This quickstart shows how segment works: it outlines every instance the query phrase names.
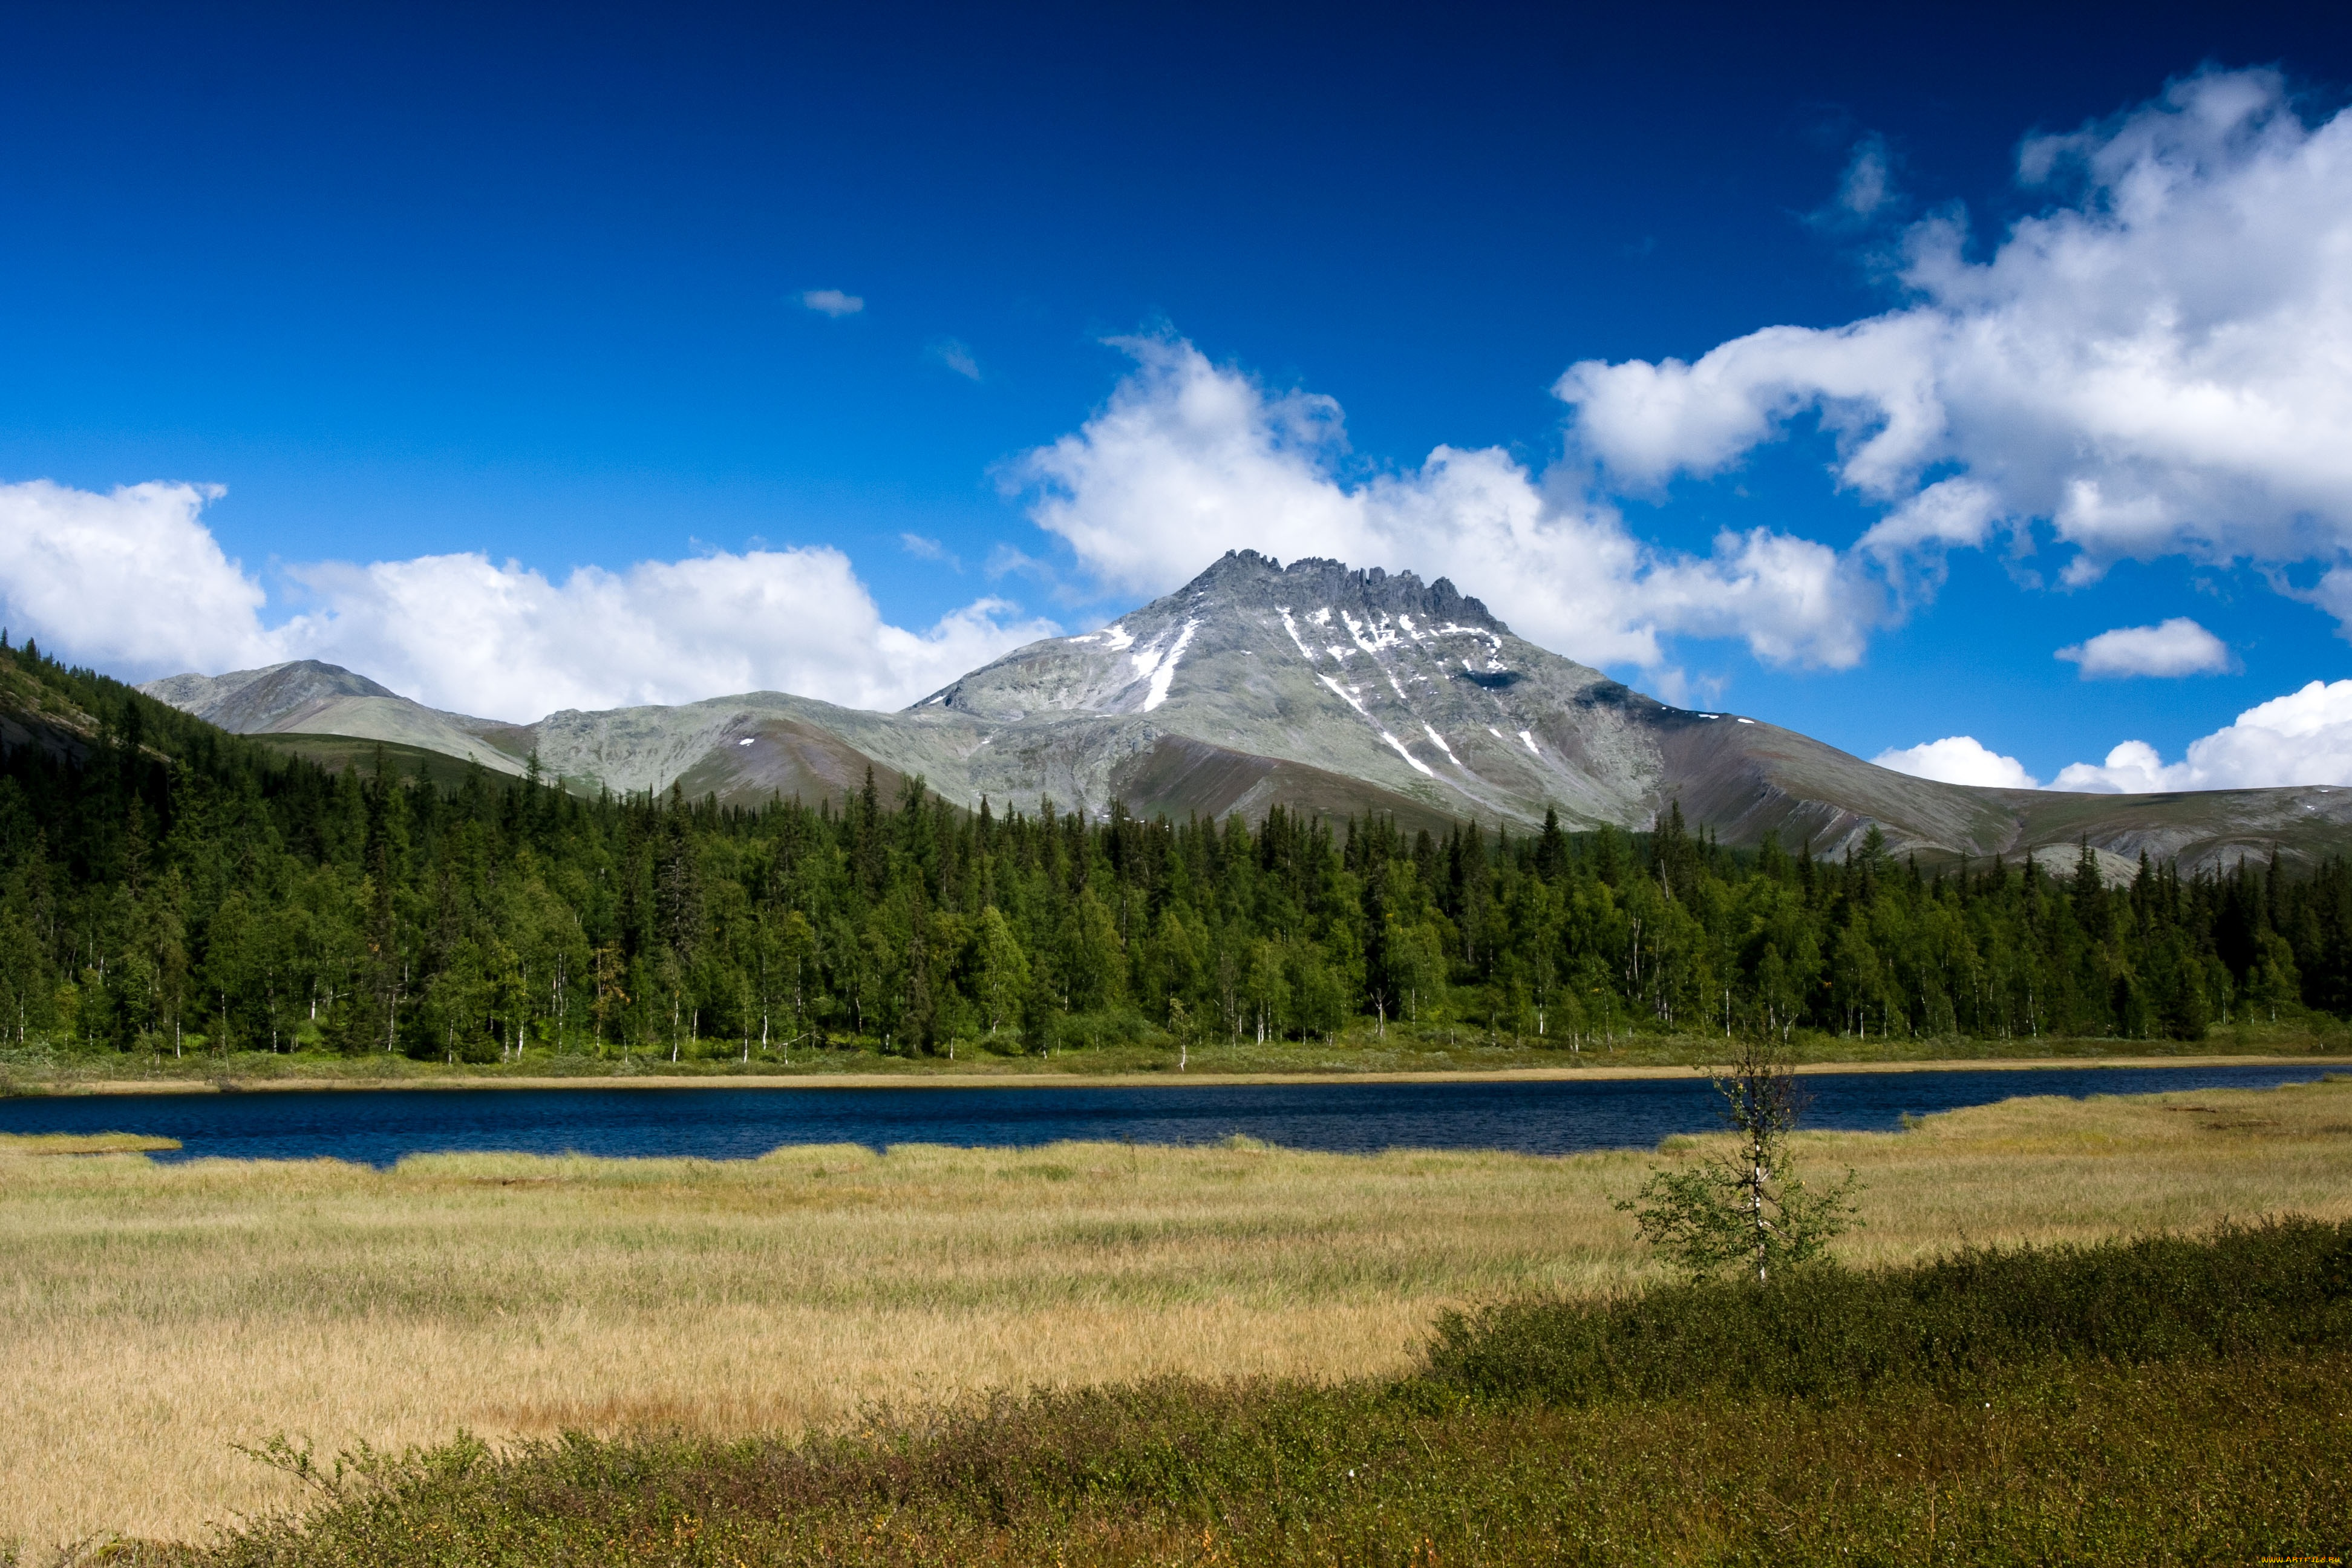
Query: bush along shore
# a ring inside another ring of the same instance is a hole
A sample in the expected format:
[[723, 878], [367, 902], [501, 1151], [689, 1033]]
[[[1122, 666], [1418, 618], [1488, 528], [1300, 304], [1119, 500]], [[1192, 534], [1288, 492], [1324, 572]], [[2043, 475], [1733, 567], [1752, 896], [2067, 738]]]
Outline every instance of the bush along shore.
[[2085, 847], [2070, 875], [1995, 859], [1927, 868], [1891, 858], [1874, 835], [1832, 862], [1796, 844], [1731, 854], [1669, 808], [1653, 832], [1401, 832], [1387, 819], [1336, 821], [1273, 811], [1259, 824], [951, 807], [921, 786], [737, 809], [684, 795], [582, 797], [539, 781], [469, 772], [452, 786], [353, 766], [337, 773], [228, 735], [88, 671], [66, 669], [27, 647], [0, 650], [0, 697], [87, 720], [85, 746], [0, 745], [0, 1030], [15, 1058], [170, 1058], [310, 1052], [487, 1065], [528, 1058], [761, 1064], [839, 1051], [922, 1060], [1138, 1050], [1188, 1064], [1195, 1050], [1304, 1047], [1588, 1055], [1748, 1028], [1853, 1050], [2037, 1049], [2044, 1040], [2179, 1041], [2303, 1025], [2336, 1037], [2352, 1011], [2352, 866], [2332, 861], [2298, 875], [2273, 860], [2188, 876], [2158, 864], [2112, 888]]
[[1920, 1265], [1862, 1272], [1814, 1265], [1775, 1280], [1673, 1284], [1612, 1300], [1515, 1300], [1446, 1318], [1411, 1375], [1328, 1385], [1166, 1381], [872, 1414], [854, 1429], [788, 1441], [569, 1436], [496, 1450], [470, 1438], [394, 1456], [362, 1451], [327, 1459], [281, 1439], [254, 1456], [310, 1483], [311, 1502], [187, 1547], [117, 1543], [114, 1560], [233, 1568], [281, 1564], [766, 1563], [2209, 1563], [2341, 1554], [2352, 1540], [2352, 1226], [2283, 1221], [2044, 1250], [1970, 1250]]

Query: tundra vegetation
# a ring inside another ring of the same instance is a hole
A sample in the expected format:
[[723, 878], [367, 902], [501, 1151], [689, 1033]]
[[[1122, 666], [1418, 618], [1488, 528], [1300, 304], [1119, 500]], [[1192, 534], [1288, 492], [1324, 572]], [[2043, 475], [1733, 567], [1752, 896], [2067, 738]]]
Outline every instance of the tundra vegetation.
[[[500, 1455], [466, 1439], [326, 1479], [324, 1507], [240, 1531], [210, 1550], [140, 1552], [133, 1560], [247, 1568], [583, 1563], [700, 1565], [1017, 1563], [1055, 1564], [1750, 1564], [2138, 1563], [2155, 1564], [2339, 1559], [2352, 1492], [2340, 1388], [2352, 1365], [2333, 1317], [2284, 1351], [2214, 1349], [2158, 1336], [2110, 1360], [2093, 1335], [2063, 1332], [2044, 1359], [1987, 1376], [1910, 1377], [1715, 1399], [1549, 1398], [1508, 1383], [1500, 1395], [1428, 1374], [1332, 1386], [1165, 1384], [1031, 1395], [822, 1440], [564, 1439]], [[2081, 1308], [2076, 1283], [2126, 1271], [2097, 1251], [2084, 1257], [2009, 1258]], [[1839, 1363], [1844, 1315], [1795, 1325], [1793, 1360]], [[1686, 1365], [1676, 1346], [1628, 1338], [1622, 1352], [1652, 1362], [1662, 1384]], [[1835, 1306], [1864, 1313], [1912, 1282], [1867, 1280]], [[1656, 1317], [1685, 1321], [1715, 1301], [1658, 1301]], [[1485, 1359], [1548, 1349], [1530, 1335]], [[2254, 1250], [2223, 1236], [2210, 1249], [2243, 1259]], [[2288, 1283], [2314, 1296], [2308, 1272]]]
[[1890, 858], [1874, 834], [1833, 861], [1772, 842], [1733, 854], [1670, 808], [1653, 831], [1401, 833], [1387, 818], [1335, 823], [1272, 810], [1259, 825], [954, 808], [921, 787], [737, 810], [669, 795], [591, 798], [472, 770], [451, 787], [354, 765], [336, 773], [233, 737], [30, 647], [0, 652], [0, 689], [16, 710], [84, 715], [89, 733], [76, 746], [0, 746], [0, 1039], [15, 1071], [274, 1058], [550, 1065], [1036, 1059], [1091, 1047], [1171, 1065], [1346, 1041], [1410, 1067], [1439, 1049], [1502, 1049], [1559, 1063], [1754, 1030], [1815, 1055], [2046, 1051], [2073, 1039], [2189, 1043], [2215, 1029], [2340, 1041], [2352, 1009], [2352, 865], [2335, 859], [2298, 874], [2273, 860], [2188, 876], [2157, 864], [2110, 888], [2086, 848], [2071, 877], [2000, 859], [1928, 868]]
[[[1557, 1159], [1466, 1152], [1328, 1156], [1261, 1148], [797, 1149], [740, 1163], [435, 1155], [393, 1168], [0, 1153], [0, 1333], [28, 1352], [0, 1359], [0, 1542], [21, 1537], [26, 1563], [106, 1532], [184, 1543], [196, 1562], [1048, 1561], [1937, 1561], [1986, 1540], [1975, 1561], [2248, 1560], [2345, 1520], [2347, 1255], [2310, 1227], [2262, 1228], [2260, 1215], [2352, 1222], [2352, 1080], [2272, 1090], [2008, 1102], [1931, 1117], [1893, 1134], [1795, 1132], [1788, 1144], [1806, 1168], [1856, 1171], [1857, 1226], [1830, 1248], [1839, 1274], [1688, 1286], [1614, 1208], [1655, 1166], [1690, 1171], [1734, 1151], [1727, 1135]], [[395, 1455], [327, 1493], [246, 1454], [282, 1436], [331, 1481], [339, 1452]]]

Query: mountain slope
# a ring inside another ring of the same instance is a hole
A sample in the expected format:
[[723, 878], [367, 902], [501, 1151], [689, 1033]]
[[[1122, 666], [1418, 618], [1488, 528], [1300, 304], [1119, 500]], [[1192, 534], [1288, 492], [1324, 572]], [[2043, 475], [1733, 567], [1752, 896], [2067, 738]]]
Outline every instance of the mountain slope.
[[0, 657], [0, 747], [38, 749], [56, 760], [78, 762], [89, 756], [102, 730], [100, 721], [44, 677], [45, 666], [35, 658], [20, 652]]
[[2280, 849], [2300, 858], [2352, 849], [2352, 791], [2313, 788], [2113, 797], [1969, 788], [1902, 775], [1750, 716], [1675, 709], [1523, 639], [1452, 584], [1312, 559], [1291, 563], [1231, 552], [1186, 586], [1096, 631], [1022, 647], [897, 713], [866, 712], [771, 691], [677, 706], [560, 712], [521, 726], [436, 712], [335, 667], [305, 663], [218, 678], [176, 677], [142, 689], [245, 732], [323, 731], [419, 745], [514, 773], [535, 752], [546, 772], [582, 788], [683, 789], [736, 803], [842, 795], [872, 767], [887, 790], [918, 774], [950, 800], [1105, 812], [1115, 799], [1140, 815], [1262, 815], [1276, 803], [1322, 816], [1383, 814], [1436, 831], [1465, 818], [1530, 827], [1556, 810], [1567, 826], [1645, 827], [1673, 802], [1730, 845], [1756, 844], [1768, 833], [1833, 855], [1877, 826], [1898, 852], [1979, 857], [2092, 842], [2119, 874], [2143, 851], [2193, 866]]
[[482, 737], [509, 732], [515, 727], [427, 709], [347, 669], [318, 661], [305, 660], [215, 677], [184, 674], [148, 683], [138, 689], [233, 733], [336, 735], [381, 740], [476, 762], [498, 773], [521, 774], [529, 747], [517, 753], [499, 749]]

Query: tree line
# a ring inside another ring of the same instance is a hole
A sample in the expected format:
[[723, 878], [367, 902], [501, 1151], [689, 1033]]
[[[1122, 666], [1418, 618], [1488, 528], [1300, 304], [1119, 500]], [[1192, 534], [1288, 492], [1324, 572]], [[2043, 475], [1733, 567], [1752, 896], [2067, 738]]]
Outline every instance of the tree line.
[[914, 781], [886, 797], [871, 779], [836, 802], [725, 806], [680, 794], [585, 796], [475, 768], [446, 788], [378, 766], [333, 772], [220, 731], [110, 680], [0, 643], [0, 682], [97, 721], [75, 753], [26, 740], [0, 745], [0, 1033], [16, 1047], [150, 1052], [319, 1048], [485, 1062], [544, 1050], [686, 1058], [851, 1047], [911, 1055], [1056, 1050], [1115, 1041], [1274, 1040], [1431, 1031], [1581, 1049], [1601, 1036], [1813, 1030], [1853, 1037], [2199, 1038], [2217, 1022], [2352, 1010], [2352, 868], [2336, 859], [2298, 875], [2271, 859], [2190, 876], [2145, 861], [2129, 885], [2109, 888], [2086, 847], [2068, 875], [1997, 858], [1927, 869], [1888, 855], [1877, 832], [1834, 860], [1774, 843], [1733, 853], [1670, 808], [1650, 833], [1456, 828], [1444, 835], [1272, 810], [1258, 823], [953, 806]]

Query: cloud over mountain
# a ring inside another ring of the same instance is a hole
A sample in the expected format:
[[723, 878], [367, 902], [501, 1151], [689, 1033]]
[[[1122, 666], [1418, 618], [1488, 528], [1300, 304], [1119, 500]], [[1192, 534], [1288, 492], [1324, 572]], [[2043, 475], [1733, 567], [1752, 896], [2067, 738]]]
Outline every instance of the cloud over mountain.
[[1161, 335], [1118, 341], [1136, 363], [1104, 408], [1075, 433], [1029, 453], [1010, 473], [1012, 483], [1031, 487], [1033, 520], [1070, 545], [1082, 569], [1105, 591], [1155, 594], [1172, 588], [1224, 549], [1251, 548], [1283, 558], [1318, 555], [1449, 576], [1483, 597], [1520, 633], [1586, 662], [1659, 666], [1666, 657], [1660, 639], [1673, 634], [1738, 637], [1770, 663], [1847, 667], [1858, 660], [1881, 601], [1826, 545], [1763, 529], [1720, 534], [1706, 556], [1662, 550], [1633, 537], [1615, 513], [1561, 483], [1545, 481], [1502, 450], [1438, 447], [1418, 468], [1350, 482], [1338, 469], [1346, 445], [1339, 405], [1327, 395], [1271, 392], [1243, 372], [1213, 364], [1188, 341]]
[[103, 495], [37, 480], [0, 486], [0, 616], [17, 640], [33, 634], [52, 644], [52, 650], [112, 668], [144, 675], [196, 668], [225, 669], [281, 658], [259, 626], [265, 590], [226, 555], [198, 514], [220, 492], [216, 488], [152, 482], [121, 487]]
[[2182, 761], [2167, 764], [2155, 746], [2142, 740], [2127, 740], [2110, 749], [2102, 763], [2074, 763], [2064, 767], [2046, 785], [2039, 784], [2017, 758], [1997, 753], [1970, 736], [1954, 736], [1877, 754], [1873, 763], [1910, 775], [1959, 784], [2104, 794], [2213, 790], [2305, 785], [2352, 785], [2352, 679], [2328, 683], [2318, 681], [2242, 711], [2231, 724], [2190, 742]]
[[[2053, 196], [2048, 209], [2018, 223], [1987, 259], [1970, 260], [1963, 221], [1949, 212], [1913, 225], [1899, 237], [1899, 280], [1914, 299], [1902, 308], [1832, 330], [1774, 326], [1724, 343], [1697, 359], [1575, 363], [1555, 389], [1574, 410], [1575, 440], [1620, 484], [1652, 488], [1676, 475], [1720, 472], [1810, 414], [1838, 437], [1840, 483], [1886, 508], [1863, 548], [1890, 565], [2042, 522], [2071, 551], [2065, 580], [2087, 583], [2121, 559], [2179, 555], [2201, 562], [2345, 561], [2352, 551], [2352, 110], [2306, 126], [2274, 73], [2213, 71], [2175, 82], [2158, 100], [2070, 134], [2028, 139], [2018, 160], [2020, 187]], [[2352, 603], [2340, 575], [2320, 599], [2342, 617]]]
[[287, 570], [310, 601], [303, 612], [268, 625], [264, 585], [224, 553], [200, 514], [219, 492], [185, 485], [142, 484], [102, 495], [40, 481], [0, 486], [0, 616], [18, 638], [30, 634], [72, 656], [132, 677], [231, 669], [310, 657], [356, 668], [435, 707], [522, 720], [562, 708], [688, 701], [724, 692], [775, 688], [861, 708], [896, 708], [1005, 650], [1058, 629], [995, 597], [973, 601], [920, 632], [887, 624], [845, 554], [828, 547], [719, 552], [677, 562], [642, 562], [619, 572], [583, 566], [560, 578], [474, 552], [365, 563], [318, 563]]
[[2031, 789], [2040, 786], [2017, 758], [1997, 753], [1969, 735], [1948, 737], [1912, 747], [1884, 751], [1871, 760], [1877, 765], [1914, 776], [1950, 784], [1990, 787]]
[[2231, 725], [2189, 743], [2183, 761], [2167, 765], [2154, 746], [2136, 739], [2110, 750], [2103, 764], [2074, 763], [2061, 771], [2051, 788], [2103, 793], [2214, 789], [2296, 784], [2352, 785], [2352, 679], [2327, 683], [2313, 680], [2300, 689], [2246, 710]]

